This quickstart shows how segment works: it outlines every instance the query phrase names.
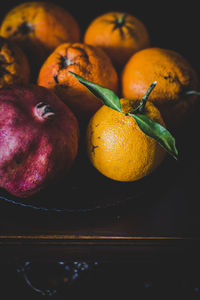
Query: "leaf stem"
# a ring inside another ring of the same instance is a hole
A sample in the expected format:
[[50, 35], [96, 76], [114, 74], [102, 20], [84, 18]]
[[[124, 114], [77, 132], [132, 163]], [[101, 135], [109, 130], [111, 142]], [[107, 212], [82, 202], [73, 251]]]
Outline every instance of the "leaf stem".
[[140, 104], [132, 111], [130, 112], [131, 114], [134, 113], [144, 113], [144, 109], [148, 98], [150, 94], [155, 87], [157, 83], [157, 81], [154, 81], [148, 89], [147, 91], [141, 100]]
[[117, 21], [117, 25], [120, 27], [122, 27], [124, 23], [126, 15], [126, 13], [120, 13], [122, 14], [118, 17]]

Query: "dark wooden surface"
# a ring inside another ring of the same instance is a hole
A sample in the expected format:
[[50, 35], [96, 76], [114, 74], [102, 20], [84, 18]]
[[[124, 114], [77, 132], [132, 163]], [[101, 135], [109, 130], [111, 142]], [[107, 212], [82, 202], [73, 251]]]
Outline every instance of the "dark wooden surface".
[[[199, 173], [198, 146], [196, 142], [192, 147], [193, 151], [191, 157], [191, 149], [184, 148], [185, 152], [180, 161], [176, 162], [168, 158], [158, 172], [152, 175], [153, 188], [135, 199], [130, 197], [127, 201], [112, 207], [95, 209], [88, 212], [70, 213], [55, 213], [41, 212], [1, 202], [0, 221], [0, 245], [1, 259], [22, 259], [49, 260], [54, 258], [59, 259], [70, 258], [84, 258], [90, 260], [99, 259], [107, 261], [114, 261], [119, 259], [123, 261], [167, 259], [165, 257], [190, 259], [198, 256], [200, 238], [199, 185]], [[86, 194], [82, 196], [82, 201], [88, 196]], [[142, 187], [148, 189], [148, 185]], [[94, 190], [94, 198], [97, 191]]]
[[[181, 137], [179, 141], [180, 158], [177, 163], [169, 157], [162, 166], [141, 189], [141, 196], [131, 198], [131, 193], [127, 200], [117, 205], [107, 208], [94, 209], [89, 212], [77, 213], [44, 213], [20, 207], [0, 201], [0, 261], [10, 260], [29, 259], [42, 260], [55, 258], [59, 259], [65, 257], [76, 258], [99, 259], [113, 261], [120, 260], [153, 259], [162, 259], [174, 257], [184, 259], [198, 258], [200, 242], [199, 177], [200, 163], [198, 139], [199, 139], [199, 109], [196, 113], [181, 131]], [[150, 31], [153, 45], [177, 50], [188, 58], [198, 72], [200, 67], [199, 56], [200, 45], [197, 35], [199, 22], [197, 18], [197, 4], [181, 3], [181, 9], [178, 5], [162, 3], [153, 5], [142, 0], [136, 5], [124, 2], [115, 4], [115, 10], [119, 9], [133, 13], [146, 23]], [[90, 2], [80, 2], [79, 10], [72, 4], [67, 7], [78, 19], [84, 28], [94, 16], [111, 9], [111, 3], [106, 5], [101, 0], [99, 5], [93, 5], [93, 14], [90, 8]], [[21, 1], [7, 1], [7, 5], [1, 12], [1, 16], [9, 8]], [[92, 191], [95, 197], [102, 186], [91, 185], [90, 196]], [[87, 190], [81, 196], [83, 202], [87, 197]], [[64, 6], [66, 1], [59, 1]], [[105, 189], [105, 195], [109, 192]]]

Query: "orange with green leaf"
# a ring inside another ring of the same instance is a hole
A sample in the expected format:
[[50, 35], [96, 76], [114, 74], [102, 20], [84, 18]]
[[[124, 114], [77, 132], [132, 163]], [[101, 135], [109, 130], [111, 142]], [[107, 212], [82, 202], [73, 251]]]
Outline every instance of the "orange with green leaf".
[[108, 89], [93, 83], [76, 74], [71, 72], [79, 82], [85, 86], [95, 95], [102, 100], [104, 104], [93, 116], [89, 122], [87, 130], [87, 150], [89, 158], [94, 167], [104, 175], [114, 180], [121, 181], [133, 181], [138, 180], [152, 173], [163, 161], [167, 152], [177, 160], [178, 152], [175, 143], [175, 139], [165, 127], [165, 124], [159, 111], [151, 102], [147, 102], [148, 97], [156, 85], [156, 81], [151, 85], [140, 101], [132, 99], [119, 99], [117, 95], [112, 91]]

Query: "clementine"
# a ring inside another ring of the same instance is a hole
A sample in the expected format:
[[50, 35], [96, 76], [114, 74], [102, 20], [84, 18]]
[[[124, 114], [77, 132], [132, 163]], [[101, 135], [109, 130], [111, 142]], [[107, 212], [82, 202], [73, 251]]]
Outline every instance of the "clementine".
[[156, 81], [151, 84], [141, 101], [133, 99], [119, 99], [117, 95], [111, 90], [89, 81], [76, 73], [69, 71], [80, 83], [89, 89], [91, 93], [102, 100], [104, 104], [93, 116], [90, 120], [88, 125], [86, 138], [87, 142], [88, 155], [94, 167], [106, 176], [112, 179], [120, 181], [134, 181], [142, 178], [148, 175], [158, 167], [164, 159], [166, 150], [176, 160], [178, 157], [178, 151], [176, 147], [175, 139], [165, 127], [165, 124], [159, 111], [151, 102], [147, 103], [147, 99], [157, 83]]
[[168, 128], [175, 129], [181, 125], [191, 113], [193, 111], [194, 105], [198, 101], [198, 96], [190, 92], [199, 88], [199, 82], [197, 74], [193, 67], [190, 64], [181, 54], [173, 50], [158, 48], [155, 47], [144, 49], [134, 54], [129, 60], [123, 69], [121, 78], [122, 86], [122, 96], [128, 98], [141, 98], [148, 87], [155, 79], [158, 83], [156, 88], [149, 97], [149, 101], [152, 101], [159, 109]]
[[[135, 121], [131, 116], [125, 115], [104, 105], [94, 114], [89, 123], [87, 130], [87, 149], [90, 161], [94, 167], [104, 175], [114, 180], [121, 181], [133, 181], [138, 180], [152, 173], [161, 163], [164, 159], [165, 155], [165, 150], [153, 139], [143, 133], [140, 129]], [[145, 111], [145, 115], [149, 117], [152, 121], [156, 121], [163, 126], [165, 125], [158, 109], [150, 102], [146, 104]], [[123, 113], [128, 113], [140, 103], [138, 101], [125, 99], [120, 100]]]
[[47, 59], [41, 67], [38, 78], [38, 84], [45, 87], [53, 90], [72, 110], [79, 119], [86, 120], [90, 118], [101, 106], [102, 102], [88, 91], [88, 89], [79, 83], [68, 71], [71, 71], [83, 76], [87, 79], [101, 85], [111, 89], [116, 92], [118, 88], [118, 76], [116, 71], [111, 62], [110, 58], [104, 52], [102, 49], [82, 43], [64, 43], [57, 47], [51, 55]]
[[30, 79], [30, 67], [26, 56], [22, 50], [13, 42], [8, 39], [1, 37], [0, 38], [0, 88], [1, 88], [7, 85], [16, 84], [25, 84], [29, 83]]
[[110, 57], [115, 67], [120, 68], [124, 65], [132, 54], [140, 50], [149, 46], [150, 42], [149, 34], [145, 25], [137, 18], [129, 13], [125, 13], [115, 11], [111, 12], [108, 12], [95, 18], [88, 27], [85, 32], [84, 38], [84, 42], [88, 44], [101, 47]]
[[18, 5], [8, 12], [2, 22], [0, 29], [0, 34], [5, 37], [9, 37], [11, 39], [16, 41], [27, 54], [32, 65], [34, 68], [35, 64], [40, 66], [46, 57], [60, 44], [64, 42], [76, 42], [80, 40], [80, 30], [79, 25], [73, 16], [61, 6], [48, 2], [32, 1], [34, 2], [25, 2]]

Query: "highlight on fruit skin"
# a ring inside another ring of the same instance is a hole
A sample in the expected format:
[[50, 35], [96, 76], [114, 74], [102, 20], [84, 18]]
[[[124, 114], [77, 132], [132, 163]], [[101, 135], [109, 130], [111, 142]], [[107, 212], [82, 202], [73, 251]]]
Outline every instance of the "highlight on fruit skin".
[[0, 187], [4, 189], [12, 195], [22, 198], [26, 198], [31, 196], [43, 189], [52, 182], [64, 177], [68, 173], [72, 166], [78, 153], [79, 127], [77, 119], [72, 112], [54, 93], [43, 87], [32, 85], [25, 86], [12, 86], [0, 89], [0, 152]]
[[138, 180], [152, 173], [163, 161], [166, 155], [166, 151], [176, 159], [178, 156], [178, 151], [175, 144], [175, 140], [168, 130], [165, 128], [165, 124], [159, 111], [152, 103], [147, 101], [150, 94], [156, 85], [156, 81], [151, 85], [141, 100], [129, 99], [119, 99], [113, 91], [93, 83], [76, 74], [71, 72], [74, 77], [105, 103], [91, 118], [88, 125], [86, 138], [88, 155], [90, 160], [94, 167], [104, 175], [114, 180], [121, 181], [133, 181]]

